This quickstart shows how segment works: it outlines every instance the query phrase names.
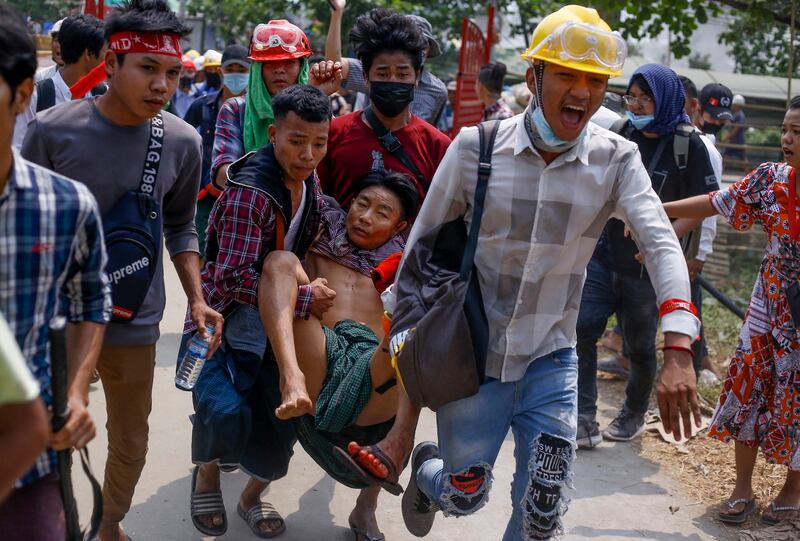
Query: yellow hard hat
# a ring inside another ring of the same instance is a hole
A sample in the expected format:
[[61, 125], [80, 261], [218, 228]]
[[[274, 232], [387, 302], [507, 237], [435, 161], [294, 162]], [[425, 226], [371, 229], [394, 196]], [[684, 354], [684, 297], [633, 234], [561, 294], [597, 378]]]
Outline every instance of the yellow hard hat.
[[191, 49], [187, 51], [186, 50], [185, 55], [191, 60], [193, 60], [199, 56], [201, 56], [199, 52], [193, 49]]
[[622, 75], [622, 69], [627, 53], [626, 43], [619, 33], [613, 31], [594, 9], [576, 5], [568, 5], [547, 16], [539, 23], [534, 31], [530, 46], [521, 56], [528, 61], [539, 60], [581, 71], [611, 76]]
[[217, 51], [212, 49], [208, 49], [203, 55], [204, 59], [203, 68], [214, 67], [221, 66], [222, 60], [222, 55]]

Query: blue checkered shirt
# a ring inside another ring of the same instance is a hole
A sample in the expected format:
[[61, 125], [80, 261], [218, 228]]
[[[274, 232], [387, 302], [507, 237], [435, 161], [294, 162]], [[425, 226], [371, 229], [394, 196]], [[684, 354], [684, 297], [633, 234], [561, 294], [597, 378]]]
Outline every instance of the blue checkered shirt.
[[[447, 89], [445, 84], [438, 78], [427, 70], [423, 70], [414, 93], [414, 98], [410, 106], [411, 113], [436, 126], [447, 101]], [[347, 91], [367, 93], [362, 64], [357, 58], [347, 58], [348, 66], [348, 75], [342, 85]]]
[[[97, 202], [86, 187], [24, 160], [14, 150], [14, 164], [6, 186], [0, 197], [0, 310], [5, 316], [31, 371], [40, 384], [42, 398], [48, 407], [52, 402], [49, 349], [49, 323], [58, 310], [72, 322], [108, 323], [111, 313], [110, 285], [105, 275], [106, 254]], [[33, 468], [16, 484], [22, 487], [56, 470], [56, 454], [49, 448], [37, 460]]]

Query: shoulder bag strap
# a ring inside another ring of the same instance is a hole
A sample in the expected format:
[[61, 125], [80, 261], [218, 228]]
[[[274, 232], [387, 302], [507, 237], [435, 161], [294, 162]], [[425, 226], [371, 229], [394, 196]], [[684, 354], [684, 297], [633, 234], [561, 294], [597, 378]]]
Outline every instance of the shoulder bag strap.
[[164, 137], [164, 122], [162, 113], [159, 112], [156, 116], [151, 119], [150, 126], [150, 132], [143, 170], [139, 190], [142, 193], [155, 196], [155, 187], [163, 151]]
[[424, 187], [427, 181], [416, 166], [410, 159], [403, 149], [400, 140], [385, 127], [375, 115], [370, 106], [367, 106], [364, 110], [364, 116], [367, 121], [387, 151], [397, 158], [408, 169], [413, 173], [422, 187]]
[[478, 125], [479, 141], [478, 179], [476, 186], [472, 217], [470, 228], [461, 265], [460, 274], [462, 279], [466, 281], [473, 266], [474, 258], [476, 252], [480, 226], [484, 209], [484, 203], [492, 168], [491, 162], [494, 144], [500, 121], [496, 120], [485, 122]]

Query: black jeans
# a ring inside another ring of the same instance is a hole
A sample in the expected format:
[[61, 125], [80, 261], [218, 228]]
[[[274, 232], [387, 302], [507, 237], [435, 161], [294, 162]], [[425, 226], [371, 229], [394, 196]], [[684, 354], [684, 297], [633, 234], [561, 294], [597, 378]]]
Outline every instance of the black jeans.
[[578, 388], [578, 415], [597, 415], [597, 342], [604, 332], [609, 317], [615, 312], [620, 323], [624, 345], [624, 354], [632, 362], [626, 390], [625, 408], [635, 413], [644, 414], [648, 408], [650, 394], [654, 383], [657, 367], [655, 340], [659, 318], [656, 294], [647, 276], [642, 277], [626, 275], [614, 272], [599, 258], [593, 257], [587, 267], [587, 277], [584, 287], [577, 324], [577, 352], [579, 363]]

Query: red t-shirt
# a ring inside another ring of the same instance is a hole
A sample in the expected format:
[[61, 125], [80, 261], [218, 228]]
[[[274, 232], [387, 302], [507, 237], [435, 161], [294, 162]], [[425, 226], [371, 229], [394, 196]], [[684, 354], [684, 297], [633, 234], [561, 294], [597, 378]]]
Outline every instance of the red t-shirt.
[[386, 150], [371, 128], [362, 120], [362, 110], [332, 120], [329, 133], [328, 150], [326, 155], [317, 167], [317, 171], [324, 194], [334, 197], [345, 209], [355, 194], [352, 193], [358, 181], [371, 171], [381, 168], [406, 173], [417, 185], [421, 197], [424, 198], [438, 165], [443, 157], [450, 142], [448, 137], [428, 123], [413, 115], [407, 125], [393, 133], [403, 145], [403, 149], [412, 163], [417, 167], [426, 181], [421, 187], [414, 173], [406, 168], [397, 158]]

